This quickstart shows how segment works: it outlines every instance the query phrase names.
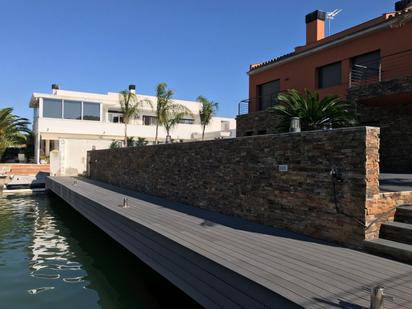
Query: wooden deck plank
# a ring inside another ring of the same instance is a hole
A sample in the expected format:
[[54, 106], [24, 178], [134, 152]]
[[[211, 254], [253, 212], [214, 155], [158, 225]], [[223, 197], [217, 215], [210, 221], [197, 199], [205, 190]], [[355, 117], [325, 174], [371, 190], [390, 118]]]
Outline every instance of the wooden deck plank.
[[[223, 257], [218, 254], [214, 257], [216, 258], [220, 258], [219, 261], [222, 265], [226, 265], [230, 266], [233, 263], [239, 264], [240, 262], [236, 257], [228, 258], [228, 256], [227, 255]], [[243, 269], [248, 272], [248, 275], [250, 278], [253, 277], [257, 280], [259, 280], [257, 278], [259, 271], [255, 272], [251, 271], [248, 268], [252, 265], [248, 265]], [[292, 290], [290, 290], [284, 289], [283, 292], [288, 294], [290, 296], [293, 294]], [[208, 251], [203, 251], [204, 256], [206, 256], [210, 254], [210, 252]], [[295, 297], [299, 297], [301, 296], [296, 294], [291, 297], [297, 298]], [[265, 282], [266, 285], [270, 285], [272, 283], [270, 282]], [[277, 278], [278, 282], [279, 281], [283, 280], [281, 278]], [[139, 232], [135, 230], [131, 232], [137, 233]], [[169, 238], [173, 239], [170, 235], [169, 233]], [[308, 298], [307, 301], [310, 301], [310, 298]], [[127, 225], [127, 222], [123, 224]], [[248, 289], [243, 290], [246, 292], [247, 290]], [[177, 240], [179, 240], [178, 237]]]
[[[299, 247], [304, 247], [309, 252], [314, 252], [320, 256], [332, 256], [335, 260], [337, 256], [341, 257], [340, 261], [345, 261], [350, 257], [352, 265], [357, 262], [360, 270], [367, 269], [372, 271], [378, 266], [382, 273], [391, 274], [396, 272], [403, 275], [404, 271], [403, 266], [397, 271], [397, 262], [381, 258], [377, 258], [368, 254], [332, 245], [326, 246], [318, 241], [314, 242], [297, 240], [291, 237], [284, 240], [290, 247], [292, 241], [299, 245]], [[249, 237], [252, 233], [254, 239], [267, 241], [270, 246], [270, 241], [278, 243], [280, 241], [282, 241], [282, 237], [270, 237], [273, 235], [267, 235], [261, 232], [255, 233], [238, 229], [234, 236], [243, 233], [242, 237]], [[131, 196], [142, 195], [129, 190], [119, 188], [104, 184], [100, 184], [104, 187], [107, 187], [119, 190], [120, 192], [132, 194]], [[190, 216], [184, 216], [180, 214], [180, 220], [194, 219], [199, 221], [201, 219]], [[162, 208], [164, 212], [169, 212], [168, 215], [172, 215], [177, 212], [167, 208], [157, 206], [157, 208]], [[153, 204], [140, 199], [136, 203], [144, 205], [153, 205]], [[218, 224], [217, 228], [227, 228], [224, 226], [219, 226]], [[265, 230], [265, 227], [261, 226], [261, 230]], [[158, 200], [160, 199], [151, 197], [151, 199]], [[200, 209], [196, 209], [200, 212], [204, 211]], [[172, 202], [171, 202], [167, 204], [177, 204]], [[403, 264], [398, 262], [398, 265], [405, 265]], [[367, 260], [368, 264], [365, 264], [365, 260]], [[233, 220], [237, 218], [229, 218]], [[266, 228], [268, 231], [270, 228]]]
[[[97, 225], [101, 228], [103, 227], [104, 230], [111, 236], [115, 239], [117, 240], [127, 248], [129, 249], [128, 245], [121, 241], [116, 235], [116, 231], [118, 232], [125, 228], [125, 227], [132, 221], [128, 222], [126, 217], [119, 218], [124, 221], [121, 225], [116, 226], [113, 230], [111, 230], [107, 228], [108, 224], [110, 225], [110, 223], [106, 223], [111, 221], [110, 218], [113, 218], [114, 213], [107, 209], [102, 208], [95, 211], [93, 211], [93, 215], [89, 217], [93, 223], [93, 217], [95, 220], [97, 216], [98, 217], [103, 213], [107, 211], [108, 213], [111, 217], [106, 216], [106, 220], [97, 220], [96, 225]], [[129, 231], [125, 233], [128, 235], [134, 235], [131, 237], [136, 237], [136, 235], [140, 235], [143, 234], [142, 231], [136, 230], [132, 230], [134, 231]], [[80, 210], [83, 214], [87, 213], [88, 209], [93, 208], [93, 203], [90, 203], [85, 206], [86, 208]], [[195, 282], [198, 278], [191, 278], [190, 283], [198, 288], [198, 289], [202, 290], [203, 287], [199, 287], [198, 283], [195, 284]], [[270, 299], [266, 296], [262, 294], [258, 296], [262, 296], [268, 300], [268, 302], [273, 301], [276, 299], [271, 293], [270, 298]], [[70, 199], [64, 196], [63, 192], [58, 192], [60, 196], [62, 196], [65, 200], [69, 202]], [[79, 198], [75, 199], [76, 204], [75, 208], [79, 210]], [[223, 289], [221, 293], [223, 293], [226, 297], [227, 295], [227, 289]], [[209, 288], [209, 293], [213, 295], [212, 299], [215, 299], [216, 297], [210, 289]], [[249, 304], [248, 303], [248, 302], [242, 299], [240, 299], [241, 303]], [[138, 227], [139, 226], [135, 224], [131, 227], [134, 229]], [[252, 287], [251, 291], [255, 291], [256, 293], [260, 292], [253, 288]], [[154, 245], [156, 244], [152, 243], [148, 246], [151, 247], [156, 246]], [[237, 306], [235, 306], [227, 306], [227, 308], [233, 308]], [[149, 259], [148, 264], [152, 267], [151, 262]], [[286, 303], [284, 304], [285, 308], [289, 308]], [[242, 283], [240, 284], [244, 284], [246, 283], [239, 281], [241, 280], [236, 280]], [[136, 255], [140, 254], [140, 253], [139, 249], [137, 254]], [[279, 298], [275, 301], [279, 302]], [[215, 281], [210, 284], [215, 284]], [[187, 292], [189, 292], [185, 289], [182, 289]], [[174, 283], [176, 281], [170, 280]], [[164, 248], [163, 244], [161, 247]], [[231, 280], [234, 281], [233, 277]], [[249, 306], [252, 307], [257, 307], [255, 306]], [[166, 255], [170, 254], [168, 252]], [[189, 294], [193, 296], [190, 292]], [[196, 298], [194, 298], [198, 300], [200, 299]], [[218, 300], [220, 298], [218, 297], [217, 297]], [[132, 249], [134, 248], [132, 245]], [[203, 301], [202, 304], [204, 304]]]
[[[165, 224], [174, 224], [175, 221], [174, 221], [170, 223], [165, 222], [167, 223]], [[193, 232], [195, 233], [199, 231], [194, 230]], [[255, 254], [260, 252], [256, 252], [255, 250], [254, 254]], [[357, 279], [353, 279], [355, 280], [359, 280], [359, 278], [355, 278]], [[319, 271], [322, 271], [320, 270], [322, 269], [318, 268]], [[335, 278], [337, 277], [333, 278], [333, 280], [337, 279]], [[160, 217], [158, 221], [161, 220]], [[278, 258], [282, 258], [280, 257], [278, 256]], [[284, 252], [283, 249], [282, 252]]]
[[[364, 288], [379, 284], [383, 284], [387, 293], [394, 296], [394, 302], [387, 301], [387, 308], [412, 308], [412, 270], [411, 266], [348, 249], [287, 232], [243, 222], [242, 220], [191, 208], [186, 206], [143, 195], [97, 182], [77, 180], [77, 185], [73, 185], [74, 178], [53, 178], [55, 194], [62, 195], [59, 188], [64, 187], [87, 200], [95, 201], [94, 207], [87, 201], [82, 207], [82, 211], [97, 220], [95, 224], [103, 226], [116, 237], [121, 237], [115, 233], [130, 234], [128, 242], [140, 242], [142, 250], [153, 251], [149, 246], [155, 246], [160, 251], [172, 241], [177, 246], [167, 253], [180, 259], [183, 248], [188, 252], [186, 261], [190, 266], [185, 269], [185, 265], [168, 265], [177, 269], [176, 277], [183, 272], [191, 273], [195, 276], [206, 271], [204, 286], [210, 293], [218, 293], [206, 282], [217, 280], [222, 288], [229, 280], [247, 278], [261, 286], [302, 306], [315, 308], [331, 307], [339, 302], [368, 306], [369, 294]], [[228, 297], [220, 296], [217, 301], [227, 307], [234, 307], [239, 304], [235, 300], [244, 296], [254, 284], [246, 281], [243, 287], [227, 285]], [[136, 236], [142, 228], [152, 231], [151, 241]], [[128, 219], [109, 223], [104, 220], [114, 214]], [[118, 207], [125, 195], [129, 196], [129, 208]], [[205, 219], [218, 219], [215, 224], [201, 226]], [[251, 308], [254, 301], [252, 296], [246, 306]], [[240, 277], [233, 276], [230, 271], [237, 273]], [[266, 290], [261, 290], [262, 296], [266, 296]], [[201, 268], [207, 266], [211, 272]], [[207, 301], [207, 294], [202, 296]], [[205, 261], [213, 261], [216, 265]], [[211, 308], [213, 302], [209, 299]]]
[[[81, 210], [83, 214], [89, 214], [89, 218], [101, 218], [99, 225], [101, 227], [114, 238], [120, 240], [120, 242], [124, 244], [128, 241], [132, 242], [133, 246], [125, 245], [129, 248], [136, 248], [133, 250], [139, 250], [139, 255], [143, 252], [145, 252], [153, 258], [160, 260], [160, 263], [167, 267], [171, 271], [176, 274], [183, 273], [185, 274], [184, 278], [179, 278], [189, 285], [196, 279], [201, 278], [201, 284], [199, 287], [199, 281], [197, 284], [198, 290], [202, 295], [209, 302], [209, 306], [216, 306], [224, 308], [229, 307], [231, 308], [236, 307], [242, 308], [242, 304], [235, 301], [242, 297], [235, 291], [225, 289], [225, 295], [216, 295], [215, 293], [212, 301], [207, 295], [212, 288], [207, 282], [212, 279], [207, 273], [196, 271], [188, 260], [183, 264], [179, 263], [173, 251], [167, 250], [167, 257], [164, 253], [165, 248], [163, 246], [160, 251], [160, 245], [146, 240], [141, 237], [142, 234], [135, 230], [130, 230], [124, 225], [119, 225], [106, 220], [97, 213], [92, 214], [89, 210], [91, 206], [87, 205], [87, 209], [83, 209]], [[262, 306], [262, 304], [244, 299], [247, 306]], [[130, 235], [130, 240], [124, 239], [122, 240], [123, 235]], [[218, 283], [214, 288], [221, 289], [221, 285]], [[229, 300], [233, 297], [234, 301]], [[212, 281], [216, 284], [215, 280]]]
[[[267, 256], [263, 258], [256, 251], [247, 253], [255, 258], [252, 260], [248, 259], [248, 262], [253, 265], [255, 261], [259, 262], [254, 266], [267, 266], [272, 268], [265, 270], [270, 272], [276, 269], [280, 271], [287, 268], [289, 273], [295, 276], [288, 279], [294, 282], [298, 277], [300, 281], [310, 284], [315, 291], [317, 287], [326, 290], [331, 293], [336, 293], [341, 297], [358, 293], [360, 298], [362, 298], [367, 302], [363, 304], [366, 305], [369, 300], [369, 295], [366, 291], [362, 290], [362, 286], [359, 286], [359, 278], [351, 280], [342, 280], [341, 273], [330, 278], [322, 276], [322, 269], [318, 268], [312, 268], [308, 276], [305, 271], [307, 264], [301, 263], [299, 265], [286, 263], [282, 263], [282, 256], [278, 255], [276, 259], [276, 263], [272, 262], [272, 257]], [[244, 251], [238, 251], [240, 247], [230, 246], [228, 242], [220, 242], [219, 245], [239, 254], [240, 259], [245, 256]], [[200, 236], [195, 240], [198, 242], [202, 242], [202, 234], [195, 230], [191, 230], [189, 235], [188, 232], [182, 230], [178, 232], [185, 234], [189, 237], [196, 235]], [[402, 298], [404, 294], [400, 292], [395, 299], [398, 306], [402, 305], [402, 300], [397, 302], [398, 298]], [[322, 281], [313, 277], [314, 269], [317, 273], [317, 278], [325, 280]], [[342, 288], [350, 290], [342, 294], [337, 291], [342, 292]], [[295, 271], [293, 267], [299, 267], [299, 271]], [[291, 255], [288, 261], [294, 261]], [[168, 224], [175, 225], [174, 221]], [[354, 291], [354, 286], [359, 287]], [[231, 242], [234, 240], [226, 239]], [[230, 252], [225, 254], [230, 255]], [[340, 284], [335, 285], [336, 282]]]
[[[310, 272], [317, 271], [319, 278], [323, 278], [322, 275], [324, 273], [332, 275], [330, 280], [324, 280], [329, 284], [333, 285], [335, 281], [348, 281], [344, 279], [350, 279], [352, 284], [357, 282], [361, 283], [364, 278], [356, 274], [352, 276], [342, 275], [342, 271], [338, 269], [333, 269], [333, 267], [328, 267], [328, 271], [323, 269], [318, 265], [324, 266], [324, 264], [320, 264], [318, 260], [312, 260], [313, 264], [308, 264], [307, 255], [304, 256], [306, 260], [302, 259], [298, 264], [300, 255], [295, 256], [295, 251], [289, 254], [288, 247], [283, 247], [281, 251], [283, 254], [277, 254], [268, 250], [263, 246], [250, 242], [240, 242], [235, 237], [225, 238], [223, 233], [218, 234], [230, 242], [222, 243], [222, 245], [227, 247], [227, 243], [238, 243], [238, 247], [231, 246], [231, 250], [237, 250], [240, 248], [244, 250], [250, 246], [251, 251], [246, 250], [247, 253], [256, 256], [262, 256], [268, 260], [272, 259], [276, 259], [277, 262], [281, 262], [285, 260], [295, 265], [283, 265], [286, 266], [296, 266], [300, 268], [300, 271], [305, 271], [308, 267]], [[401, 297], [408, 291], [406, 290], [393, 294]], [[215, 229], [210, 228], [207, 233], [216, 233]], [[195, 229], [190, 233], [197, 233], [199, 232]], [[342, 270], [346, 272], [347, 268]], [[376, 279], [376, 277], [368, 279]], [[318, 266], [315, 266], [317, 262]], [[240, 253], [244, 253], [239, 251], [238, 251]]]

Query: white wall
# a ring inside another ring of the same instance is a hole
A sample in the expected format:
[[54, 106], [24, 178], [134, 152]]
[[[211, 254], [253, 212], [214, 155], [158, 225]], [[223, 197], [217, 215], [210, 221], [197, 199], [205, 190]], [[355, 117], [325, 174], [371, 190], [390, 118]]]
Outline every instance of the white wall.
[[[93, 135], [97, 138], [118, 139], [123, 139], [124, 133], [124, 124], [104, 122], [80, 120], [59, 119], [47, 118], [38, 118], [38, 132], [43, 133], [43, 136], [54, 136], [49, 139], [57, 139], [60, 137], [65, 138], [68, 134], [77, 135]], [[177, 139], [192, 139], [192, 135], [198, 133], [198, 134], [202, 132], [202, 128], [200, 124], [178, 124], [171, 132], [172, 138]], [[149, 140], [153, 140], [155, 136], [155, 126], [135, 125], [128, 125], [128, 136], [139, 137], [143, 137]], [[212, 132], [221, 131], [221, 121], [229, 121], [231, 130], [235, 129], [236, 124], [234, 119], [217, 117], [212, 119], [211, 123], [206, 128], [205, 132]], [[166, 137], [166, 132], [163, 127], [159, 127], [159, 137], [161, 141]]]
[[87, 163], [87, 151], [92, 150], [93, 146], [97, 149], [105, 149], [109, 148], [111, 141], [103, 140], [86, 140], [68, 139], [64, 139], [64, 160], [63, 171], [64, 175], [68, 176], [81, 174], [86, 171]]

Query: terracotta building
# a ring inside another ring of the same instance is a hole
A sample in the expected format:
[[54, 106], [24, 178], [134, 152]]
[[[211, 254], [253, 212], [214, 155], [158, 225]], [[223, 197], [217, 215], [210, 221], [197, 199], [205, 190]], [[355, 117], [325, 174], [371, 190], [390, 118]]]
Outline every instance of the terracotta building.
[[279, 92], [289, 89], [310, 89], [318, 91], [321, 95], [337, 94], [350, 100], [356, 104], [362, 124], [381, 127], [381, 167], [384, 171], [397, 172], [412, 172], [412, 97], [412, 0], [396, 1], [394, 12], [390, 12], [371, 20], [338, 33], [325, 37], [325, 25], [326, 13], [321, 11], [312, 12], [306, 16], [306, 44], [295, 48], [291, 53], [265, 62], [250, 65], [249, 73], [249, 99], [240, 102], [237, 123], [237, 132], [238, 136], [272, 133], [276, 131], [276, 117], [264, 110], [276, 103], [276, 98]]

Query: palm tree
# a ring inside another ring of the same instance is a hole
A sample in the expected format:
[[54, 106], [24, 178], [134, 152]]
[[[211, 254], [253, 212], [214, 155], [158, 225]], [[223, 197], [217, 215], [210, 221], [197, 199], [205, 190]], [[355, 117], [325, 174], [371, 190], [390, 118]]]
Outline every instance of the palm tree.
[[156, 88], [157, 105], [156, 110], [156, 116], [157, 120], [156, 123], [155, 142], [157, 145], [158, 137], [158, 130], [160, 123], [160, 118], [166, 106], [172, 102], [172, 98], [174, 94], [173, 90], [167, 89], [167, 84], [165, 83], [159, 83]]
[[17, 116], [13, 114], [13, 108], [2, 108], [0, 111], [0, 158], [4, 152], [7, 147], [15, 145], [24, 144], [26, 140], [26, 135], [31, 132], [28, 126], [30, 123], [26, 118], [22, 118]]
[[202, 140], [204, 140], [204, 135], [206, 126], [209, 124], [212, 118], [215, 114], [218, 108], [218, 103], [216, 102], [210, 101], [204, 97], [203, 96], [199, 96], [196, 100], [202, 104], [202, 108], [199, 112], [200, 120], [202, 127]]
[[173, 97], [174, 93], [173, 90], [167, 89], [167, 83], [159, 83], [156, 88], [157, 104], [156, 113], [157, 121], [156, 126], [155, 141], [156, 144], [158, 140], [158, 126], [164, 126], [166, 130], [167, 134], [166, 138], [166, 142], [170, 142], [170, 130], [174, 127], [186, 116], [191, 114], [190, 110], [186, 107], [173, 101]]
[[129, 122], [133, 119], [139, 114], [140, 110], [144, 103], [149, 104], [151, 107], [151, 102], [147, 100], [139, 100], [136, 95], [136, 94], [128, 90], [120, 91], [120, 97], [121, 113], [123, 114], [124, 132], [124, 147], [128, 147], [128, 140], [127, 129]]
[[299, 117], [301, 122], [301, 126], [303, 130], [312, 130], [321, 129], [327, 126], [339, 127], [353, 125], [356, 123], [356, 118], [354, 112], [354, 108], [352, 104], [343, 100], [342, 98], [336, 95], [330, 95], [320, 99], [319, 92], [307, 90], [302, 94], [293, 89], [278, 95], [278, 104], [268, 109], [281, 117], [281, 123], [278, 128], [283, 131], [287, 131], [289, 128], [291, 117]]
[[164, 108], [160, 118], [160, 124], [164, 126], [167, 133], [166, 136], [166, 143], [169, 143], [171, 140], [170, 130], [174, 128], [184, 117], [191, 114], [190, 110], [186, 107], [182, 105], [178, 104], [169, 104]]

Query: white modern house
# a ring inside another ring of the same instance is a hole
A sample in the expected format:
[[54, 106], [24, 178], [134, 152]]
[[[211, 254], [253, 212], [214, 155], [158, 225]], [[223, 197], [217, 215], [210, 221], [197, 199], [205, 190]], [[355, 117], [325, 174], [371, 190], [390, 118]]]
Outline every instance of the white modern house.
[[[59, 169], [51, 173], [59, 175], [76, 175], [85, 172], [87, 164], [87, 150], [108, 148], [113, 141], [122, 141], [124, 137], [124, 125], [120, 105], [120, 93], [112, 93], [102, 94], [72, 91], [60, 90], [58, 85], [52, 85], [52, 93], [33, 93], [30, 102], [30, 107], [34, 109], [33, 126], [33, 131], [35, 135], [35, 159], [38, 164], [44, 160], [51, 160], [58, 163]], [[128, 137], [141, 137], [150, 142], [155, 140], [156, 118], [155, 114], [157, 97], [136, 94], [137, 98], [143, 102], [152, 102], [142, 104], [141, 112], [128, 125]], [[182, 142], [200, 140], [202, 129], [200, 122], [199, 113], [201, 106], [200, 102], [177, 100], [173, 102], [186, 106], [194, 116], [189, 116], [181, 121], [171, 132], [171, 136], [174, 141]], [[236, 136], [236, 122], [234, 118], [213, 117], [210, 124], [205, 129], [205, 139], [231, 138]], [[163, 127], [159, 127], [159, 142], [165, 142], [166, 132]], [[129, 90], [134, 93], [135, 85], [129, 85]]]

